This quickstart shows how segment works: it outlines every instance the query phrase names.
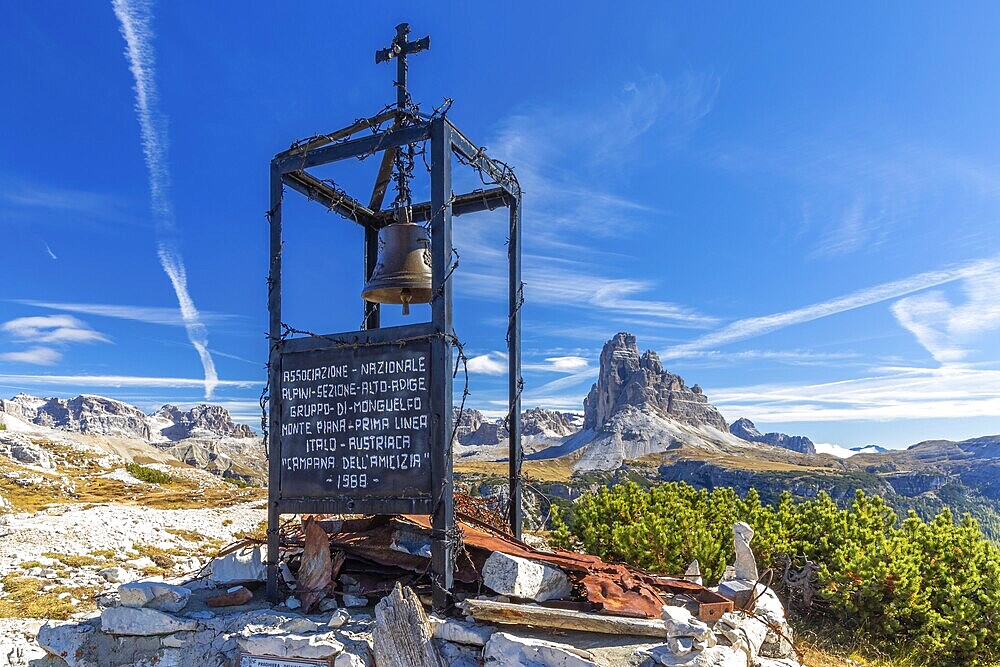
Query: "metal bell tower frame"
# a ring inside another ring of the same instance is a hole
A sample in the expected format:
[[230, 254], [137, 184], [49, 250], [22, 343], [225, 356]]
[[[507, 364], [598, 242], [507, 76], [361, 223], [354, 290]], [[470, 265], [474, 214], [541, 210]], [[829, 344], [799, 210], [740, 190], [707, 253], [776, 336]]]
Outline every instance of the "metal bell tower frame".
[[[442, 111], [424, 115], [412, 107], [406, 87], [406, 55], [429, 48], [429, 38], [408, 42], [409, 25], [400, 24], [391, 46], [376, 53], [376, 63], [397, 58], [397, 105], [336, 131], [306, 139], [275, 155], [270, 164], [270, 257], [268, 282], [269, 342], [268, 386], [270, 390], [267, 415], [269, 464], [268, 541], [268, 598], [277, 600], [278, 526], [282, 513], [338, 511], [322, 500], [279, 497], [280, 461], [273, 453], [280, 450], [281, 402], [274, 389], [279, 386], [280, 354], [294, 339], [286, 340], [289, 329], [282, 321], [282, 198], [286, 186], [363, 228], [365, 280], [369, 280], [378, 260], [378, 231], [394, 221], [394, 210], [381, 207], [398, 156], [407, 146], [430, 141], [430, 201], [411, 204], [414, 222], [430, 222], [432, 266], [431, 322], [380, 329], [380, 304], [364, 301], [364, 332], [357, 332], [359, 339], [392, 343], [416, 331], [432, 331], [436, 338], [431, 364], [445, 371], [434, 374], [431, 390], [444, 398], [436, 408], [432, 427], [431, 476], [432, 494], [427, 502], [381, 502], [381, 513], [429, 514], [432, 518], [432, 583], [435, 609], [445, 609], [453, 582], [455, 516], [454, 512], [452, 454], [455, 431], [452, 414], [454, 333], [453, 326], [452, 274], [458, 262], [453, 263], [452, 218], [458, 216], [505, 207], [509, 210], [508, 267], [508, 306], [509, 404], [507, 420], [509, 435], [509, 526], [518, 538], [522, 528], [521, 479], [521, 306], [524, 300], [521, 273], [521, 191], [513, 171], [466, 137]], [[309, 172], [311, 168], [353, 158], [366, 158], [380, 152], [383, 159], [367, 206], [328, 180], [322, 180]], [[485, 187], [457, 196], [452, 189], [453, 158], [478, 172]], [[356, 511], [367, 511], [360, 502]]]

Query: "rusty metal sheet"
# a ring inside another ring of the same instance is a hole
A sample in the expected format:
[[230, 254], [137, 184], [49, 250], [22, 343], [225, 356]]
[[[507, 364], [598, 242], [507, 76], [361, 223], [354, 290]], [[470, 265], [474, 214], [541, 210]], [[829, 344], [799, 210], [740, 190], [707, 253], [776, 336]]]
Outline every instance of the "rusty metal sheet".
[[[599, 557], [557, 549], [550, 552], [537, 550], [512, 536], [498, 517], [470, 499], [456, 496], [457, 522], [462, 538], [455, 578], [460, 582], [473, 584], [480, 582], [483, 563], [495, 551], [545, 563], [562, 569], [584, 595], [587, 603], [607, 614], [641, 618], [660, 618], [662, 605], [673, 595], [684, 596], [694, 601], [711, 604], [715, 599], [705, 587], [682, 579], [653, 575], [620, 563], [609, 563]], [[430, 561], [419, 550], [420, 540], [429, 540], [431, 533], [430, 517], [423, 515], [399, 515], [391, 517], [355, 517], [341, 521], [339, 517], [323, 517], [320, 525], [335, 532], [329, 535], [331, 545], [347, 554], [379, 565], [424, 574]]]
[[631, 588], [627, 589], [622, 585], [625, 581], [600, 574], [588, 574], [580, 580], [586, 592], [588, 600], [598, 606], [603, 611], [610, 614], [640, 618], [660, 618], [664, 602], [655, 590], [644, 584], [633, 579]]

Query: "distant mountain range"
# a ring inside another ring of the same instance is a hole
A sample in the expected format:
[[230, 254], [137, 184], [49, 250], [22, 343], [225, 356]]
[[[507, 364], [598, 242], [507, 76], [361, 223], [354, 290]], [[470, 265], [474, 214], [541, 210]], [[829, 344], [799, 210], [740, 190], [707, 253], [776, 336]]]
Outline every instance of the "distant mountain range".
[[[583, 404], [583, 415], [535, 408], [522, 412], [522, 428], [527, 474], [543, 470], [545, 481], [535, 488], [551, 488], [566, 497], [624, 478], [648, 482], [683, 481], [705, 488], [732, 487], [743, 493], [754, 487], [768, 503], [787, 490], [803, 498], [825, 491], [842, 503], [851, 500], [857, 488], [884, 496], [899, 511], [914, 509], [927, 517], [946, 505], [959, 512], [970, 511], [993, 537], [1000, 538], [1000, 435], [960, 441], [926, 441], [898, 451], [871, 444], [851, 449], [815, 442], [804, 436], [760, 432], [748, 417], [728, 425], [697, 383], [689, 387], [681, 377], [666, 370], [654, 351], [639, 352], [635, 336], [622, 332], [609, 339], [602, 350], [598, 376]], [[37, 431], [131, 440], [192, 465], [224, 476], [264, 481], [268, 465], [259, 439], [248, 426], [236, 423], [221, 405], [200, 405], [185, 411], [168, 404], [149, 415], [133, 405], [101, 396], [83, 395], [68, 399], [18, 395], [0, 402], [0, 422], [15, 431]], [[489, 419], [475, 409], [456, 410], [457, 440], [453, 449], [459, 474], [490, 470], [493, 480], [506, 466], [508, 432], [502, 419]], [[0, 453], [17, 448], [14, 441], [0, 444]]]
[[153, 442], [178, 441], [193, 437], [220, 437], [251, 438], [256, 436], [247, 425], [234, 423], [228, 411], [221, 406], [202, 404], [185, 411], [168, 404], [151, 414], [147, 414], [131, 404], [105, 397], [86, 394], [69, 399], [55, 398], [41, 398], [22, 393], [8, 399], [0, 399], [0, 411], [13, 416], [28, 424], [88, 434], [142, 439]]
[[149, 452], [148, 456], [156, 457], [165, 454], [184, 463], [224, 476], [250, 481], [265, 479], [267, 465], [260, 439], [247, 425], [235, 423], [226, 409], [218, 405], [198, 405], [186, 411], [172, 405], [165, 405], [150, 415], [131, 404], [101, 396], [87, 394], [67, 399], [37, 397], [21, 393], [9, 399], [0, 399], [0, 423], [13, 432], [49, 434], [62, 434], [64, 438], [76, 434], [131, 442], [129, 450], [135, 452]]

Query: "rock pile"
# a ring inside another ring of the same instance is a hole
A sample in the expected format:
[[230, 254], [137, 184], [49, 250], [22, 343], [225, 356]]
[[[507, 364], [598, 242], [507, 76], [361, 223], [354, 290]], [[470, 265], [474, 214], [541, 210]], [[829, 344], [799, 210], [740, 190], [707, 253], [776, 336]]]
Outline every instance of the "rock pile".
[[[465, 619], [427, 616], [415, 592], [399, 584], [371, 610], [344, 610], [342, 594], [328, 595], [313, 615], [292, 609], [295, 597], [274, 608], [259, 598], [264, 573], [262, 549], [250, 547], [212, 560], [203, 576], [172, 584], [154, 579], [123, 583], [97, 614], [72, 622], [48, 622], [38, 630], [37, 642], [49, 655], [49, 660], [75, 667], [134, 665], [140, 667], [202, 666], [229, 667], [242, 651], [254, 655], [321, 660], [333, 667], [444, 667], [568, 667], [684, 665], [688, 667], [799, 667], [790, 642], [791, 634], [780, 602], [774, 592], [753, 581], [730, 579], [720, 590], [752, 590], [746, 611], [727, 612], [715, 621], [705, 621], [680, 603], [663, 605], [660, 619], [641, 619], [576, 612], [536, 605], [536, 601], [570, 598], [571, 589], [565, 573], [549, 564], [496, 551], [483, 564], [483, 592], [489, 599], [471, 598], [458, 606], [468, 614]], [[748, 573], [749, 563], [738, 561], [732, 573]], [[735, 538], [748, 542], [752, 537], [738, 526]], [[212, 606], [211, 600], [238, 594], [219, 606]], [[553, 641], [548, 628], [561, 630], [559, 641]], [[495, 611], [488, 621], [481, 617], [489, 608]], [[296, 579], [288, 572], [286, 584]]]

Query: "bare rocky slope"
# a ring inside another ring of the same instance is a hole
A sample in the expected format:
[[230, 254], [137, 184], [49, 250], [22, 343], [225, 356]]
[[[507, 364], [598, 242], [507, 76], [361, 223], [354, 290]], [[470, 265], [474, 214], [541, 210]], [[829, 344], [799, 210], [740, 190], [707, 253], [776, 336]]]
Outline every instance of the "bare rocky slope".
[[263, 480], [266, 476], [267, 465], [260, 439], [247, 425], [235, 423], [226, 409], [217, 405], [198, 405], [186, 411], [172, 405], [166, 405], [149, 415], [137, 407], [115, 399], [87, 394], [68, 399], [35, 397], [23, 393], [0, 401], [0, 413], [18, 420], [27, 430], [46, 429], [58, 432], [61, 439], [78, 439], [82, 436], [110, 438], [119, 442], [134, 442], [138, 446], [147, 444], [186, 464], [224, 476], [250, 482]]

